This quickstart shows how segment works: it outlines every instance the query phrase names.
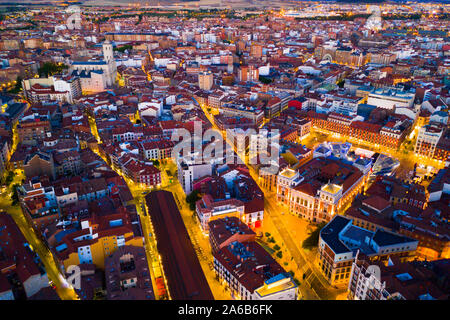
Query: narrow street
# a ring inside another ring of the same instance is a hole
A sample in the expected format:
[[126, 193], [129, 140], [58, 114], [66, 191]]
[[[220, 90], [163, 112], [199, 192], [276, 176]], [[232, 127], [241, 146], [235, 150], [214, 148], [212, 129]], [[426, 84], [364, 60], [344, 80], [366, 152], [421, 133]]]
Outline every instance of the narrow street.
[[[143, 189], [125, 176], [121, 171], [112, 167], [110, 168], [122, 177], [130, 190], [133, 197], [133, 203], [136, 207], [137, 212], [140, 218], [142, 230], [145, 242], [145, 249], [154, 291], [155, 299], [165, 299], [164, 295], [160, 296], [158, 292], [156, 279], [162, 278], [167, 292], [171, 296], [167, 286], [167, 282], [164, 275], [160, 256], [157, 250], [156, 240], [154, 236], [153, 227], [150, 219], [146, 212], [147, 208], [145, 202], [144, 194], [150, 191], [149, 189]], [[98, 132], [95, 120], [91, 117], [88, 117], [91, 130], [92, 133], [99, 143], [101, 142]], [[97, 148], [91, 148], [91, 150], [103, 159], [107, 163], [106, 159], [102, 157]]]
[[0, 201], [2, 204], [2, 209], [8, 212], [14, 219], [19, 228], [32, 248], [38, 255], [43, 263], [49, 279], [56, 287], [56, 291], [59, 297], [63, 300], [77, 300], [79, 299], [73, 288], [68, 283], [60, 271], [53, 255], [50, 250], [45, 244], [42, 238], [38, 236], [35, 229], [30, 226], [24, 216], [20, 206], [16, 206], [7, 208], [4, 207], [8, 200], [2, 194]]
[[[4, 211], [11, 215], [26, 239], [32, 248], [39, 256], [46, 270], [49, 280], [54, 284], [58, 296], [63, 300], [77, 300], [79, 299], [73, 288], [67, 282], [64, 275], [60, 271], [58, 263], [42, 237], [28, 221], [25, 217], [23, 212], [19, 204], [13, 206], [11, 197], [13, 192], [12, 187], [16, 184], [22, 184], [22, 180], [26, 178], [21, 170], [14, 170], [14, 178], [9, 187], [6, 188], [6, 191], [1, 193], [0, 198], [0, 210]], [[11, 155], [14, 153], [19, 142], [19, 137], [16, 129], [17, 125], [17, 122], [13, 124], [12, 131], [13, 135], [12, 138]], [[24, 112], [30, 107], [29, 103]]]
[[[179, 207], [184, 222], [201, 265], [214, 296], [218, 300], [226, 300], [231, 299], [226, 287], [219, 282], [216, 278], [213, 266], [213, 259], [208, 239], [208, 237], [201, 232], [199, 224], [188, 207], [185, 198], [185, 194], [176, 176], [168, 175], [166, 171], [174, 173], [176, 171], [176, 167], [173, 161], [161, 161], [159, 168], [161, 172], [161, 187], [156, 189], [166, 190], [173, 193]], [[149, 216], [143, 211], [143, 207], [147, 210], [144, 197], [142, 193], [151, 191], [148, 189], [142, 189], [130, 180], [119, 170], [112, 168], [117, 173], [123, 177], [132, 193], [139, 215], [140, 215], [145, 239], [147, 256], [152, 277], [153, 285], [155, 289], [155, 279], [163, 275], [163, 269], [157, 248], [152, 225]], [[100, 143], [101, 140], [98, 133], [95, 121], [92, 117], [88, 117], [92, 133]], [[101, 156], [97, 149], [92, 151]], [[164, 279], [167, 289], [167, 282], [165, 278]]]
[[15, 205], [12, 204], [12, 186], [15, 184], [21, 184], [24, 178], [23, 173], [16, 169], [13, 181], [0, 196], [0, 210], [6, 212], [11, 215], [34, 252], [36, 252], [40, 258], [46, 270], [49, 280], [55, 285], [58, 296], [63, 300], [78, 300], [78, 297], [74, 290], [67, 282], [60, 270], [58, 264], [50, 250], [41, 236], [29, 222], [25, 217], [23, 212], [19, 204]]
[[[277, 205], [275, 197], [270, 197], [270, 196], [265, 198], [265, 210], [275, 226], [277, 226], [277, 229], [285, 244], [298, 266], [296, 272], [301, 283], [300, 289], [301, 288], [305, 295], [305, 299], [310, 300], [324, 299], [329, 300], [334, 300], [339, 291], [330, 287], [315, 265], [314, 266], [314, 261], [310, 261], [301, 247], [301, 241], [297, 238], [295, 241], [292, 236], [292, 224], [288, 223], [290, 227], [286, 227], [286, 217], [280, 217], [281, 207]], [[306, 233], [306, 227], [304, 230], [296, 229], [295, 231], [301, 234]], [[304, 234], [302, 238], [307, 238]], [[305, 279], [302, 278], [306, 274]], [[294, 217], [292, 216], [292, 218], [301, 219]]]
[[[253, 167], [249, 165], [244, 156], [238, 153], [235, 146], [228, 141], [226, 137], [223, 138], [233, 147], [235, 152], [247, 166], [251, 176], [259, 185], [265, 196], [265, 204], [264, 221], [265, 229], [272, 225], [278, 234], [274, 237], [282, 240], [282, 244], [284, 244], [295, 262], [297, 266], [294, 271], [301, 284], [300, 287], [301, 296], [305, 299], [317, 300], [320, 299], [335, 299], [336, 295], [340, 292], [329, 286], [321, 277], [317, 268], [313, 265], [313, 261], [308, 261], [303, 254], [301, 249], [297, 246], [288, 231], [290, 228], [285, 225], [286, 221], [280, 218], [279, 213], [283, 212], [283, 208], [277, 204], [274, 197], [260, 184], [258, 175]], [[224, 136], [221, 130], [215, 124], [213, 120], [212, 115], [208, 113], [206, 106], [201, 105], [202, 110], [214, 128]], [[297, 230], [301, 233], [306, 233], [306, 230]], [[303, 274], [306, 274], [304, 281]]]

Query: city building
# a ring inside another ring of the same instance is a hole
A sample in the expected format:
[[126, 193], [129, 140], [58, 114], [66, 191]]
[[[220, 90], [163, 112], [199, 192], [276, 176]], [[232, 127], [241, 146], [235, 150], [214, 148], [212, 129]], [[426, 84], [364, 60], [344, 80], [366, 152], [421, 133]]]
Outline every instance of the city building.
[[396, 89], [375, 89], [370, 93], [368, 97], [367, 104], [377, 106], [375, 107], [391, 110], [402, 107], [409, 108], [413, 107], [415, 97], [415, 93], [407, 92]]
[[72, 103], [76, 99], [80, 97], [82, 92], [82, 88], [80, 78], [75, 75], [56, 75], [48, 78], [42, 78], [23, 80], [22, 85], [25, 95], [31, 102], [36, 103], [43, 101], [56, 100], [56, 101]]
[[329, 159], [320, 157], [311, 160], [297, 169], [286, 168], [278, 173], [277, 184], [277, 197], [279, 201], [285, 205], [286, 209], [291, 213], [308, 220], [316, 223], [329, 221], [347, 205], [351, 203], [356, 196], [362, 191], [369, 176], [369, 171], [363, 172], [355, 166], [340, 160]]
[[16, 128], [19, 139], [22, 143], [27, 144], [37, 144], [37, 140], [42, 140], [48, 137], [51, 131], [51, 125], [49, 119], [45, 117], [36, 117], [36, 118], [24, 121], [20, 121]]
[[105, 259], [105, 270], [106, 288], [108, 300], [154, 300], [154, 295], [148, 262], [146, 256], [145, 249], [141, 247], [129, 246], [121, 246], [110, 256]]
[[400, 235], [380, 229], [373, 232], [363, 228], [353, 225], [352, 220], [343, 216], [338, 215], [333, 218], [320, 232], [318, 249], [319, 253], [318, 263], [320, 270], [327, 280], [330, 285], [342, 286], [346, 286], [351, 278], [351, 269], [357, 252], [361, 252], [370, 258], [370, 261], [380, 261], [385, 262], [393, 257], [397, 257], [402, 261], [407, 261], [413, 259], [419, 241]]
[[442, 125], [428, 124], [419, 128], [418, 134], [415, 146], [414, 152], [419, 155], [431, 158], [435, 157], [437, 147], [439, 142], [443, 136], [445, 129]]
[[72, 229], [72, 232], [64, 232], [57, 237], [52, 249], [57, 257], [61, 262], [65, 270], [71, 265], [89, 264], [93, 264], [101, 270], [105, 270], [105, 264], [106, 258], [113, 254], [119, 247], [130, 245], [132, 246], [143, 247], [144, 243], [143, 237], [139, 224], [133, 223], [129, 215], [125, 209], [122, 207], [114, 212], [102, 212], [97, 211], [86, 218], [81, 219], [79, 227]]
[[[80, 75], [91, 79], [85, 81], [82, 87], [83, 91], [92, 92], [97, 92], [102, 85], [103, 80], [96, 76], [98, 73], [103, 78], [106, 83], [106, 86], [110, 86], [114, 84], [116, 80], [117, 74], [117, 67], [114, 59], [113, 46], [109, 40], [107, 40], [102, 44], [103, 52], [103, 60], [77, 61], [72, 62], [70, 68], [70, 72], [76, 71]], [[86, 73], [82, 74], [83, 70]]]
[[296, 284], [290, 276], [270, 255], [269, 253], [256, 242], [246, 242], [242, 243], [235, 241], [214, 253], [214, 269], [220, 280], [226, 283], [235, 299], [242, 300], [297, 300], [298, 294], [298, 289]]
[[193, 184], [194, 180], [212, 174], [212, 163], [203, 163], [203, 160], [197, 161], [195, 156], [188, 156], [186, 157], [181, 157], [177, 159], [178, 179], [183, 189], [187, 195], [191, 193], [194, 189]]
[[200, 89], [203, 90], [210, 91], [214, 83], [212, 71], [208, 71], [206, 72], [200, 72], [198, 76], [198, 84]]
[[[448, 259], [429, 262], [425, 261], [401, 262], [393, 257], [387, 265], [379, 262], [373, 262], [362, 254], [356, 256], [352, 267], [351, 280], [348, 287], [348, 300], [448, 300], [449, 296], [449, 290], [448, 279], [450, 262]], [[379, 274], [376, 272], [373, 270], [379, 270]], [[375, 275], [375, 273], [379, 275], [379, 279]]]
[[209, 222], [209, 239], [211, 247], [213, 252], [216, 252], [227, 246], [233, 242], [237, 241], [242, 243], [256, 240], [256, 233], [251, 229], [237, 217], [226, 217], [213, 220]]
[[11, 216], [5, 212], [0, 212], [0, 300], [23, 300], [29, 298], [37, 293], [44, 288], [49, 287], [49, 279], [40, 258], [35, 254]]
[[201, 226], [204, 231], [209, 231], [209, 223], [214, 220], [226, 217], [236, 217], [240, 219], [244, 219], [243, 215], [245, 210], [244, 203], [236, 199], [230, 199], [218, 201], [214, 201], [211, 195], [207, 194], [196, 202], [196, 212], [200, 222]]

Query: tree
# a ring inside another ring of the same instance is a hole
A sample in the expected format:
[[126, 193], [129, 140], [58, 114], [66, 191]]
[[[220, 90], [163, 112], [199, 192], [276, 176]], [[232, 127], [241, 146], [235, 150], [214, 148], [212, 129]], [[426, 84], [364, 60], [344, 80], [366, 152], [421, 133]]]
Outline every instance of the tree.
[[283, 251], [278, 251], [276, 254], [277, 257], [281, 259], [283, 255], [282, 252]]
[[302, 244], [302, 247], [305, 248], [309, 248], [316, 247], [318, 244], [319, 237], [321, 229], [325, 226], [325, 223], [323, 222], [318, 225], [318, 226], [309, 236], [309, 237], [304, 240]]
[[345, 80], [343, 79], [339, 79], [341, 80], [338, 80], [336, 84], [341, 88], [343, 88], [345, 84]]
[[9, 171], [5, 179], [5, 183], [8, 187], [10, 185], [14, 178], [14, 173], [11, 171]]
[[19, 75], [16, 79], [16, 82], [14, 87], [7, 92], [11, 93], [16, 94], [20, 92], [22, 88], [22, 79]]
[[160, 163], [159, 160], [154, 160], [153, 163], [154, 166], [159, 166]]
[[272, 81], [272, 79], [262, 76], [259, 76], [259, 81], [264, 84], [270, 84]]
[[38, 73], [40, 77], [47, 77], [52, 75], [55, 74], [61, 73], [63, 70], [68, 68], [68, 66], [61, 63], [62, 64], [58, 64], [51, 62], [46, 62], [38, 69]]
[[193, 212], [195, 209], [195, 205], [196, 201], [200, 200], [201, 198], [202, 197], [198, 194], [201, 193], [197, 190], [193, 190], [186, 198], [186, 201], [189, 205], [190, 208]]
[[18, 192], [17, 190], [19, 186], [19, 184], [14, 184], [13, 187], [11, 199], [12, 199], [12, 205], [14, 206], [18, 204], [19, 202]]
[[117, 51], [122, 53], [126, 51], [124, 50], [130, 50], [134, 47], [131, 45], [125, 45], [120, 47], [114, 48], [114, 51]]
[[273, 248], [276, 252], [277, 251], [280, 250], [280, 246], [277, 244], [275, 244]]

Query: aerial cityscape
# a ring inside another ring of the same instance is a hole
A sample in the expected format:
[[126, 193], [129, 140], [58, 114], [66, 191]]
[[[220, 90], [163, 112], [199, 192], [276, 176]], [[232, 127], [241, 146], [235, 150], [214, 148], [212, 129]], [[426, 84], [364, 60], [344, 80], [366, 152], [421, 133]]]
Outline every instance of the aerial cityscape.
[[381, 1], [208, 0], [190, 1], [17, 0], [0, 2], [0, 300], [257, 300], [450, 300], [450, 6], [449, 2]]

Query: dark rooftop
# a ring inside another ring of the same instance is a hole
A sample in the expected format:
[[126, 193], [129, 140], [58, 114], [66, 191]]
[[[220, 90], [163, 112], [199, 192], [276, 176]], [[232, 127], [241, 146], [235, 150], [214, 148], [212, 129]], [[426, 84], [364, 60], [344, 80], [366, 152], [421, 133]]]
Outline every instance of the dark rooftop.
[[161, 254], [165, 273], [168, 282], [169, 290], [172, 299], [177, 300], [214, 300], [213, 296], [193, 247], [187, 231], [172, 193], [167, 191], [155, 191], [146, 195], [146, 201], [153, 226], [156, 234], [158, 250]]

